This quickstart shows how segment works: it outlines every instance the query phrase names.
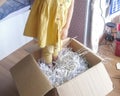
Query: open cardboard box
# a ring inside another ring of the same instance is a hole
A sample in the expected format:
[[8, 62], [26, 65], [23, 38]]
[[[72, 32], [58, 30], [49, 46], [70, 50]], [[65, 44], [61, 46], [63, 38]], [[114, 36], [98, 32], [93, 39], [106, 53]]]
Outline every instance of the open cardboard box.
[[85, 56], [91, 67], [86, 71], [83, 73], [59, 86], [55, 87], [51, 85], [51, 84], [47, 78], [40, 69], [39, 66], [36, 61], [39, 57], [40, 59], [40, 49], [37, 47], [32, 47], [27, 50], [28, 51], [30, 52], [30, 55], [29, 55], [24, 58], [14, 66], [10, 70], [13, 77], [16, 83], [16, 85], [20, 94], [20, 96], [105, 96], [113, 89], [111, 80], [104, 66], [101, 62], [101, 59], [97, 56], [90, 50], [83, 45], [81, 43], [74, 39], [68, 38], [63, 43], [63, 45], [67, 45], [73, 48], [73, 51], [76, 51], [82, 48], [83, 48], [89, 51]]

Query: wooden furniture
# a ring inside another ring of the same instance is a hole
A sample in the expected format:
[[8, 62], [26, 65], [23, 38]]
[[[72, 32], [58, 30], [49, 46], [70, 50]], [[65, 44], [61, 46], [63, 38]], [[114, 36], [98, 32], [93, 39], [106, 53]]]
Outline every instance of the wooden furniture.
[[117, 63], [120, 62], [120, 57], [115, 56], [114, 53], [114, 43], [113, 46], [109, 45], [103, 45], [99, 46], [99, 48], [98, 55], [103, 58], [103, 62], [110, 76], [113, 83], [114, 90], [107, 95], [108, 96], [120, 96], [120, 69], [118, 70], [116, 66]]
[[[24, 50], [27, 49], [31, 46], [32, 46], [37, 43], [33, 40], [31, 41], [22, 47], [15, 51], [11, 54], [2, 60], [0, 62], [0, 96], [19, 96], [19, 94], [16, 88], [15, 83], [9, 71], [12, 66], [13, 66], [23, 58], [30, 53]], [[101, 45], [99, 48], [99, 50], [97, 54], [104, 59], [103, 62], [104, 63], [107, 70], [113, 82], [114, 90], [110, 93], [106, 96], [120, 96], [120, 70], [117, 70], [116, 67], [116, 63], [119, 62], [120, 62], [120, 57], [116, 57], [110, 46], [106, 45]]]

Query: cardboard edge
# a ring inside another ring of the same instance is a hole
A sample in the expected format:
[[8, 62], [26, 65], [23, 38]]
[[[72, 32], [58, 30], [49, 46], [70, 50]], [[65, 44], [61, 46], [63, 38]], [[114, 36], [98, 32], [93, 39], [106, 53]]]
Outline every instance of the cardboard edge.
[[[85, 46], [83, 44], [76, 40], [77, 39], [71, 38], [71, 40], [70, 40], [71, 42], [70, 42], [70, 46], [75, 49], [74, 51], [77, 51], [80, 50], [82, 48], [89, 52], [85, 56], [88, 62], [90, 62], [90, 65], [94, 66], [95, 65], [98, 63], [102, 61], [102, 58], [99, 56], [93, 53], [91, 49]], [[90, 58], [90, 57], [92, 57]], [[91, 59], [92, 58], [92, 59]], [[94, 60], [94, 61], [93, 61]]]
[[[89, 81], [85, 80], [86, 77], [90, 77], [88, 75], [93, 75], [91, 76], [93, 77], [96, 73], [97, 79], [97, 80], [103, 82], [99, 85], [100, 84], [97, 85], [97, 83], [100, 83], [98, 82], [94, 84], [93, 82], [93, 86], [98, 89], [100, 90], [97, 90], [98, 94], [98, 96], [103, 96], [103, 95], [104, 94], [104, 95], [105, 96], [113, 90], [113, 84], [111, 80], [109, 74], [108, 76], [108, 72], [107, 72], [105, 67], [103, 63], [99, 63], [101, 64], [98, 64], [92, 68], [85, 72], [84, 73], [84, 74], [81, 74], [75, 77], [70, 80], [68, 81], [70, 82], [65, 82], [65, 83], [57, 87], [56, 86], [57, 91], [60, 96], [77, 96], [79, 95], [74, 95], [77, 93], [74, 93], [75, 88], [77, 88], [79, 87], [80, 88], [76, 90], [78, 90], [84, 87], [80, 87], [81, 83], [82, 80], [82, 83], [88, 84], [86, 83]], [[87, 89], [90, 84], [89, 85], [83, 85], [86, 86], [84, 89], [85, 90]], [[94, 81], [96, 79], [91, 78], [93, 79], [89, 79], [90, 81]], [[92, 72], [95, 71], [94, 75], [91, 74], [91, 72]], [[102, 88], [102, 91], [100, 91], [104, 93], [102, 93], [99, 93], [101, 88]], [[97, 72], [99, 72], [100, 77], [98, 75], [97, 77]], [[82, 89], [82, 91], [80, 90], [82, 93], [80, 94], [84, 93], [85, 94], [83, 91]], [[79, 83], [77, 84], [74, 82], [78, 82], [79, 80]], [[103, 76], [103, 73], [104, 71], [105, 76]], [[89, 88], [92, 88], [93, 89], [91, 85]], [[93, 96], [90, 94], [89, 93], [89, 96]], [[99, 78], [102, 78], [102, 79], [101, 81]], [[85, 81], [83, 82], [83, 78]], [[92, 91], [96, 91], [94, 90], [96, 89], [92, 90]], [[84, 96], [88, 96], [88, 95], [84, 95]], [[80, 93], [77, 91], [78, 93], [76, 94]], [[106, 77], [104, 78], [101, 77]], [[75, 87], [74, 89], [73, 86]], [[99, 87], [95, 87], [97, 86], [98, 86]], [[102, 71], [103, 71], [102, 73], [101, 71]], [[87, 75], [85, 74], [87, 74], [89, 74]], [[88, 88], [87, 90], [88, 92]], [[90, 93], [90, 89], [89, 91]], [[97, 96], [96, 94], [95, 96]], [[68, 92], [70, 93], [67, 93]]]
[[[20, 95], [21, 96], [40, 96], [40, 94], [42, 95], [47, 93], [47, 92], [53, 88], [53, 87], [47, 78], [42, 72], [39, 68], [37, 62], [36, 62], [31, 54], [28, 55], [23, 59], [20, 61], [10, 69], [11, 74], [15, 82]], [[29, 77], [29, 81], [28, 83], [28, 79]], [[41, 87], [42, 86], [44, 87]]]
[[43, 96], [59, 96], [59, 95], [56, 88], [54, 88], [52, 89]]

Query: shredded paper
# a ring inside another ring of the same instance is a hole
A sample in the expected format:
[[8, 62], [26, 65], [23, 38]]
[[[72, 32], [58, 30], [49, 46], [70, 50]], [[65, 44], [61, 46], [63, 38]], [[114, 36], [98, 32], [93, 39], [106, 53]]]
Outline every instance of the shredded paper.
[[38, 62], [40, 66], [40, 68], [43, 72], [47, 76], [49, 80], [52, 84], [53, 86], [57, 86], [62, 84], [67, 81], [70, 80], [78, 75], [83, 72], [87, 70], [88, 68], [88, 62], [86, 60], [84, 55], [87, 54], [87, 51], [83, 51], [83, 53], [80, 49], [78, 52], [73, 52], [71, 48], [62, 48], [64, 49], [60, 52], [57, 60], [53, 62], [54, 64], [54, 66], [52, 67], [50, 67], [46, 64], [42, 62], [42, 64], [39, 59]]

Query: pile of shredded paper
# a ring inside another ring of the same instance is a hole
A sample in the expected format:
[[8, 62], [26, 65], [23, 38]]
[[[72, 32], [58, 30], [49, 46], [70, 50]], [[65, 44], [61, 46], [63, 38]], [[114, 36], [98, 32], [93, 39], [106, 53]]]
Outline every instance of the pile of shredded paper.
[[52, 67], [50, 67], [46, 64], [42, 62], [42, 64], [39, 60], [38, 62], [40, 66], [40, 68], [43, 72], [44, 73], [45, 73], [52, 84], [53, 86], [57, 86], [62, 84], [67, 81], [70, 80], [75, 77], [79, 74], [87, 70], [88, 68], [88, 62], [86, 60], [84, 55], [88, 53], [86, 51], [80, 52], [81, 51], [77, 52], [73, 52], [71, 48], [63, 48], [63, 49], [59, 54], [58, 58], [55, 62], [54, 60], [54, 66]]

